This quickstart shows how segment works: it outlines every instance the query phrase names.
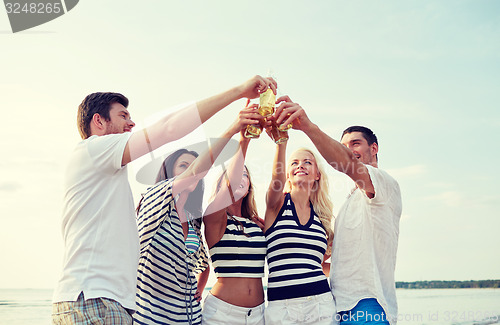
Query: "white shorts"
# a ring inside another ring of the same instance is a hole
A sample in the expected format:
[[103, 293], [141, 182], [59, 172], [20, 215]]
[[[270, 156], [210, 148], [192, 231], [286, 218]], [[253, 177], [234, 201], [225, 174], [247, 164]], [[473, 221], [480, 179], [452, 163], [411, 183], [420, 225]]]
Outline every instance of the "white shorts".
[[236, 306], [228, 303], [216, 297], [209, 293], [205, 299], [202, 312], [202, 324], [206, 325], [209, 324], [218, 324], [237, 325], [241, 324], [248, 325], [264, 325], [264, 314], [265, 304], [263, 303], [255, 307], [251, 308]]
[[319, 295], [272, 301], [269, 301], [265, 311], [265, 319], [266, 325], [301, 324], [313, 324], [330, 325], [337, 324], [335, 319], [336, 311], [336, 305], [331, 292], [327, 292]]

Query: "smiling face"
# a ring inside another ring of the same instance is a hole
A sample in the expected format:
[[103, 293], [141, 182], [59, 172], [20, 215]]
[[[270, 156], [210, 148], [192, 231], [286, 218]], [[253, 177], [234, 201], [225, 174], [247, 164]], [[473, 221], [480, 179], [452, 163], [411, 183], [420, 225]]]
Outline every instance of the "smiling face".
[[292, 187], [297, 186], [302, 186], [306, 185], [311, 188], [315, 181], [320, 180], [320, 175], [315, 158], [311, 153], [305, 150], [298, 150], [292, 154], [287, 165], [287, 179], [289, 180]]
[[184, 153], [176, 160], [172, 170], [173, 172], [173, 177], [178, 176], [184, 172], [192, 163], [196, 158], [194, 155], [188, 153]]
[[[236, 199], [236, 197], [240, 198], [244, 197], [248, 194], [250, 187], [250, 178], [249, 173], [246, 167], [247, 166], [244, 166], [243, 175], [242, 173], [242, 178], [238, 187], [231, 189], [233, 190], [233, 194]], [[217, 184], [217, 193], [221, 188], [222, 184], [226, 181], [227, 174], [223, 173], [220, 177]]]
[[[232, 194], [234, 198], [236, 201], [240, 199], [244, 198], [249, 194], [251, 187], [251, 181], [250, 176], [248, 170], [246, 166], [244, 166], [242, 177], [240, 182], [238, 186], [236, 187], [232, 187]], [[227, 175], [225, 171], [219, 178], [218, 183], [217, 181], [216, 193], [218, 193], [223, 185], [223, 184], [227, 182]]]
[[342, 144], [350, 149], [356, 158], [365, 164], [373, 165], [377, 163], [376, 155], [378, 151], [378, 146], [375, 142], [370, 145], [361, 132], [350, 132], [352, 133], [347, 133], [342, 137], [341, 142]]
[[135, 125], [135, 123], [131, 120], [130, 115], [128, 111], [122, 104], [118, 103], [112, 103], [110, 107], [111, 107], [109, 112], [110, 118], [108, 121], [104, 120], [105, 126], [105, 134], [118, 134], [126, 132], [130, 132]]

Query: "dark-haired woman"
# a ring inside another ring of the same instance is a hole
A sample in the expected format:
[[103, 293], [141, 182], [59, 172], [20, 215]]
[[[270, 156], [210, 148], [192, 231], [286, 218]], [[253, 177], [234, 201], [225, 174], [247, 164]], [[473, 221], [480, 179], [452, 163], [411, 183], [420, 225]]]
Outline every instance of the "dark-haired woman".
[[[240, 324], [257, 325], [264, 324], [264, 294], [262, 282], [266, 252], [266, 241], [262, 230], [263, 224], [258, 217], [254, 196], [254, 191], [248, 171], [242, 160], [234, 160], [227, 171], [219, 178], [216, 192], [228, 192], [233, 203], [226, 208], [204, 217], [205, 229], [205, 235], [217, 280], [205, 300], [203, 308], [203, 325], [219, 324], [236, 325]], [[244, 158], [250, 140], [242, 136], [240, 141], [241, 153]]]

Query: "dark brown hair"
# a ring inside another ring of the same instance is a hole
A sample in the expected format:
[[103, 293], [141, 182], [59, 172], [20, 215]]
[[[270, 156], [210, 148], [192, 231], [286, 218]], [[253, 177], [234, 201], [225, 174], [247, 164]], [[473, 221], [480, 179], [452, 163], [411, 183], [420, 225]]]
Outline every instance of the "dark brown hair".
[[[168, 156], [163, 162], [157, 175], [156, 181], [157, 183], [167, 179], [174, 178], [173, 170], [177, 161], [181, 155], [185, 154], [189, 154], [195, 157], [199, 156], [197, 152], [184, 149], [179, 149]], [[202, 204], [204, 189], [204, 182], [202, 178], [198, 183], [194, 191], [190, 193], [186, 202], [184, 208], [194, 216], [199, 217], [203, 214], [202, 208]]]
[[83, 140], [91, 136], [90, 125], [94, 114], [98, 114], [107, 121], [111, 120], [109, 112], [111, 107], [111, 104], [116, 103], [122, 104], [124, 107], [128, 107], [129, 101], [125, 96], [119, 93], [105, 92], [98, 92], [87, 95], [78, 108], [77, 119], [77, 124], [79, 132]]
[[363, 126], [351, 126], [349, 127], [343, 131], [341, 138], [346, 134], [348, 134], [354, 132], [360, 132], [368, 143], [368, 145], [375, 143], [378, 145], [378, 140], [376, 136], [371, 129], [368, 128]]

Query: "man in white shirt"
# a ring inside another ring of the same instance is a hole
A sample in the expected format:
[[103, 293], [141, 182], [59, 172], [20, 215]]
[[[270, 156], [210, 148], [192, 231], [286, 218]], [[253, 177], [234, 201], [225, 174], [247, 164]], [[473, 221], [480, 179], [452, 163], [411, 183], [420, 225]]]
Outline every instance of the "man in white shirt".
[[117, 93], [96, 93], [88, 95], [78, 107], [78, 128], [83, 141], [79, 142], [72, 154], [65, 174], [62, 230], [65, 249], [62, 274], [53, 296], [53, 324], [132, 324], [131, 314], [135, 309], [136, 280], [139, 252], [139, 241], [133, 199], [127, 176], [127, 163], [169, 142], [179, 139], [195, 129], [224, 107], [241, 98], [255, 98], [270, 87], [276, 93], [276, 84], [273, 79], [256, 76], [244, 83], [225, 92], [192, 104], [160, 119], [154, 124], [140, 131], [130, 133], [135, 124], [130, 117], [127, 97]]
[[378, 168], [378, 140], [371, 130], [365, 127], [354, 126], [345, 130], [339, 143], [331, 138], [310, 121], [305, 112], [300, 106], [285, 96], [277, 100], [284, 103], [277, 108], [277, 125], [293, 123], [293, 128], [301, 130], [308, 136], [328, 163], [337, 170], [346, 174], [355, 182], [353, 190], [341, 209], [335, 221], [335, 232], [332, 250], [332, 258], [330, 276], [330, 283], [339, 313], [334, 317], [342, 324], [397, 324], [397, 306], [394, 275], [399, 232], [399, 222], [402, 210], [401, 195], [398, 183], [386, 172]]

